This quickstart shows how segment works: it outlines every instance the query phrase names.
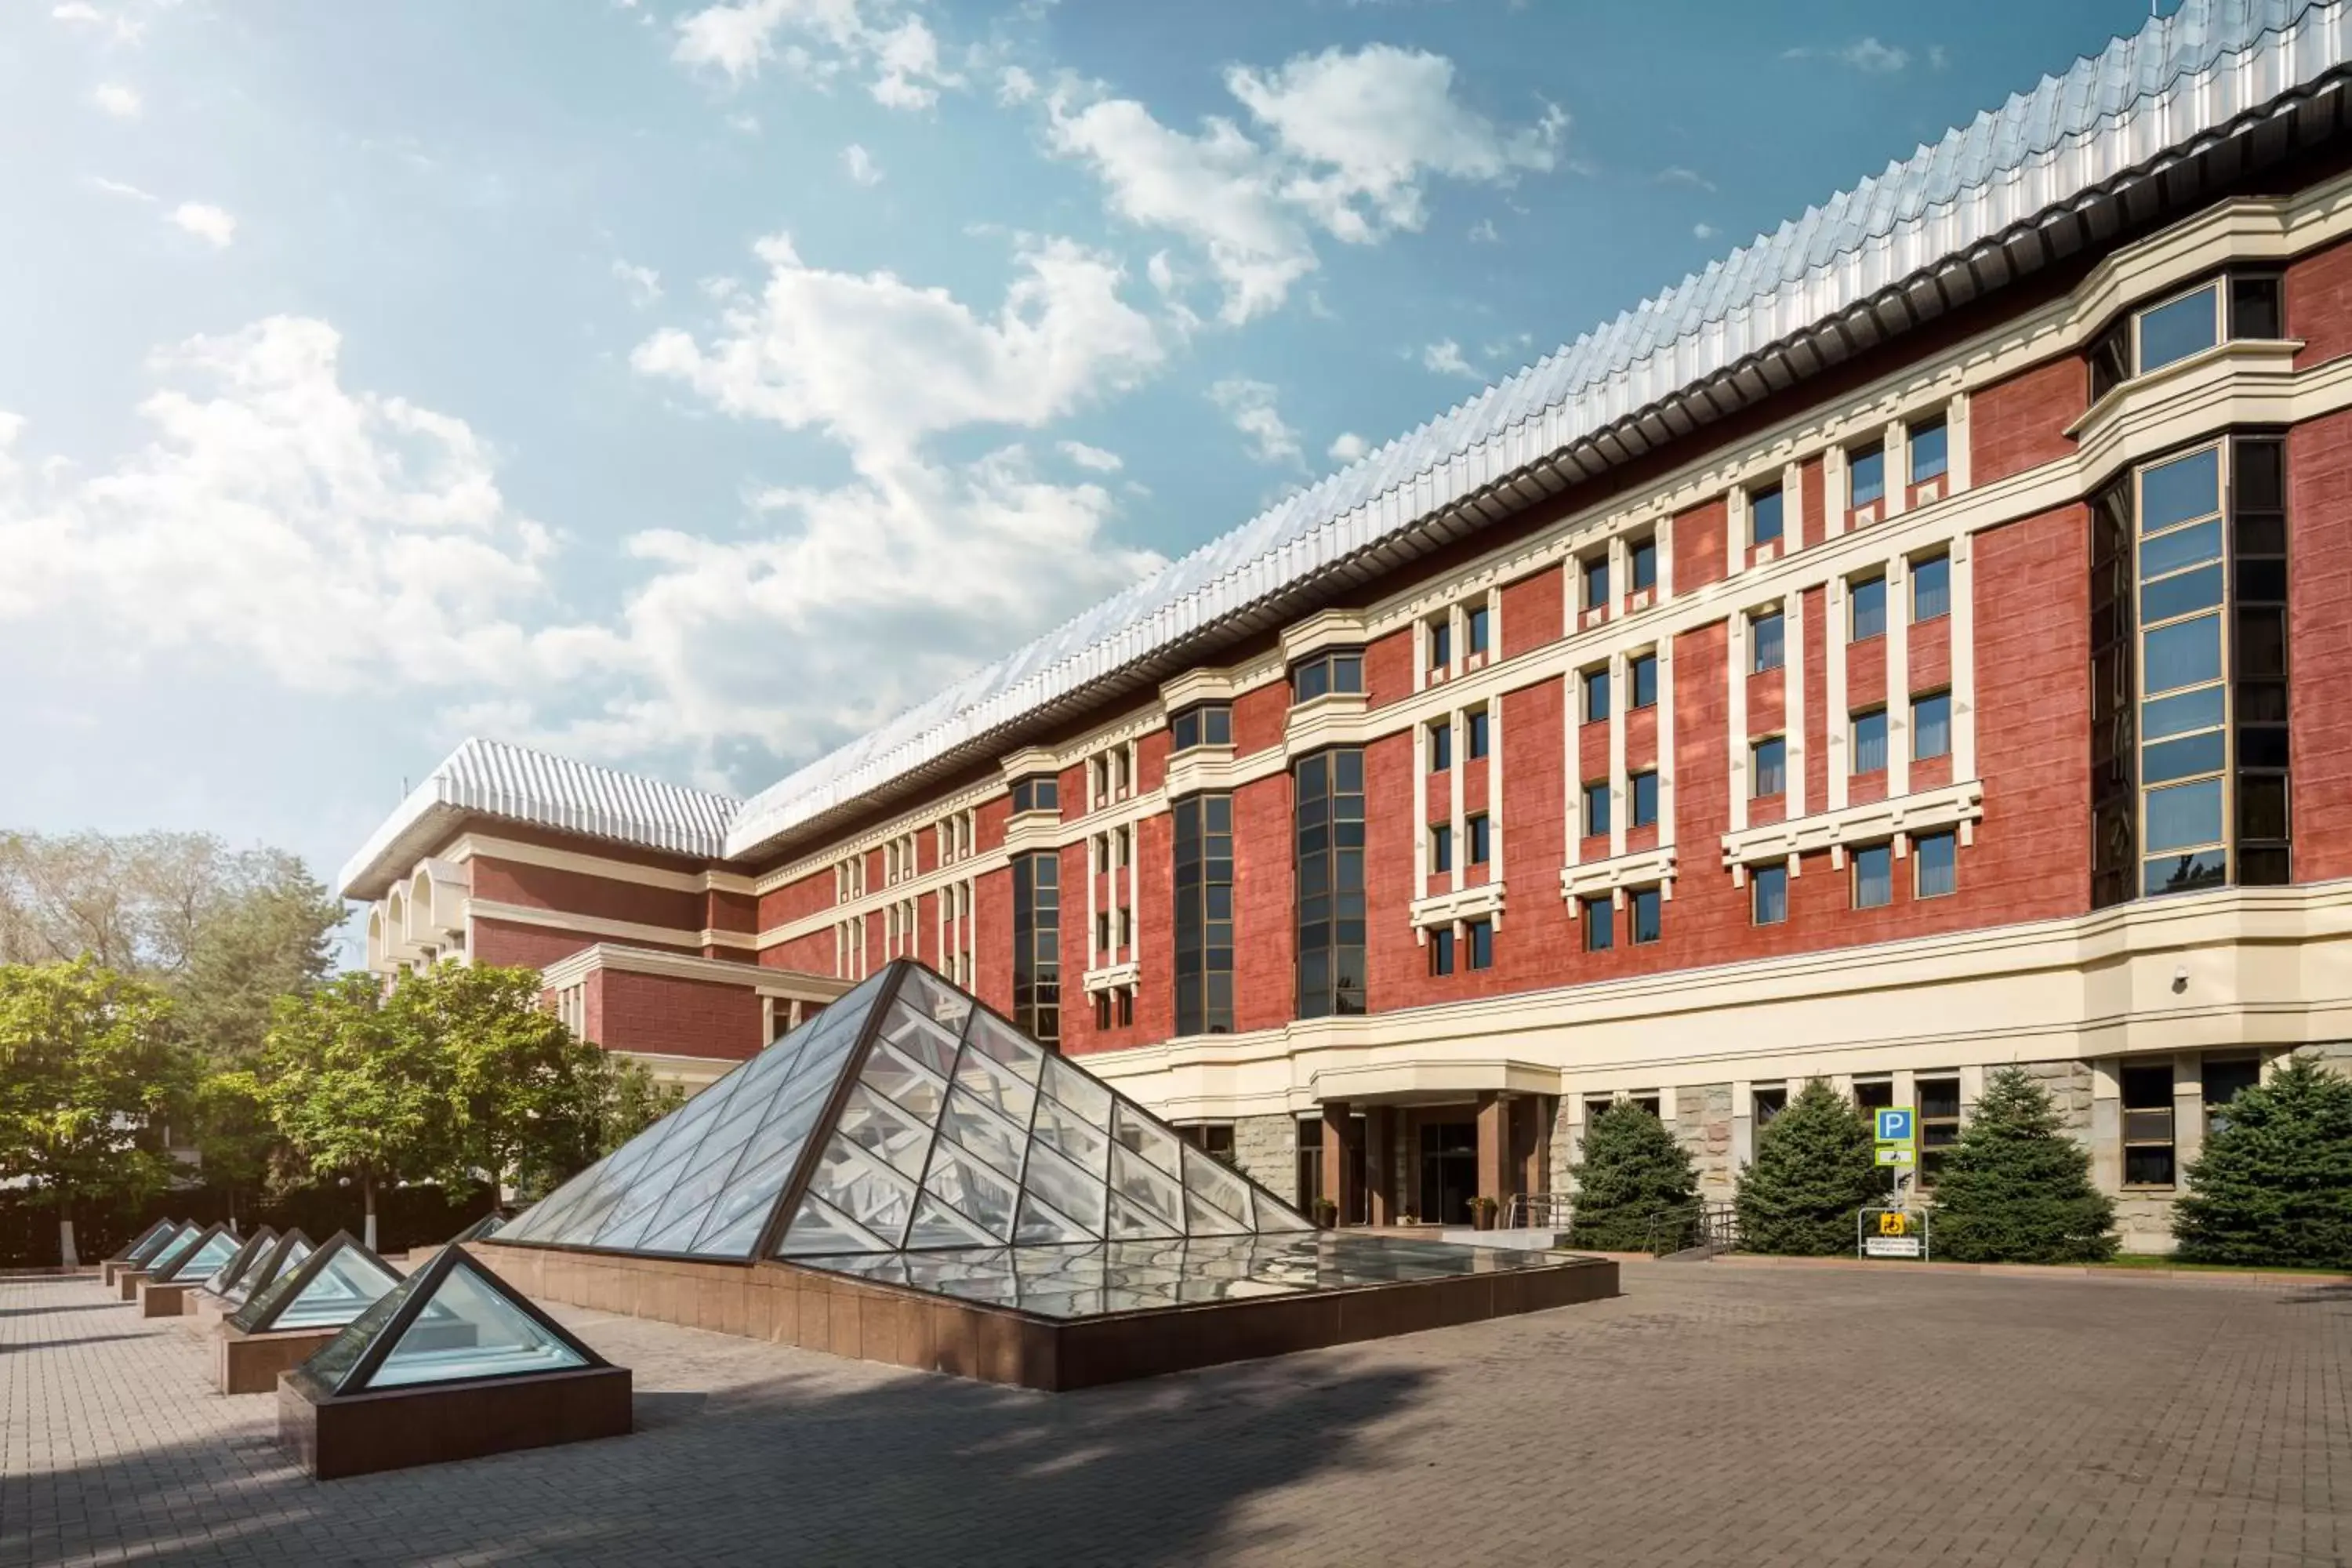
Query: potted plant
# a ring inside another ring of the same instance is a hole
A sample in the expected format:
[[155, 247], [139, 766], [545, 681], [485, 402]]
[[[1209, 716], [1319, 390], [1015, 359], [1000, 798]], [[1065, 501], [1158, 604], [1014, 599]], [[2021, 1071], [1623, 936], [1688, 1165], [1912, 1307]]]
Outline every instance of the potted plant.
[[1481, 1232], [1495, 1229], [1499, 1205], [1498, 1200], [1493, 1196], [1482, 1194], [1474, 1198], [1471, 1203], [1475, 1228]]
[[1335, 1228], [1339, 1220], [1339, 1212], [1336, 1201], [1326, 1197], [1317, 1199], [1313, 1205], [1313, 1215], [1318, 1226], [1324, 1228]]

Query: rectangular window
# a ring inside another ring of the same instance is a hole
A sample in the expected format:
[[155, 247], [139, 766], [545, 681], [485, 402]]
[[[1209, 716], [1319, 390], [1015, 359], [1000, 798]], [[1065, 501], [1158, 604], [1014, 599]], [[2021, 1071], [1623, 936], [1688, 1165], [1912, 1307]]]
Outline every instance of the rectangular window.
[[1427, 725], [1429, 767], [1432, 772], [1444, 771], [1451, 767], [1453, 731], [1451, 720], [1442, 720]]
[[1748, 871], [1751, 890], [1751, 922], [1759, 926], [1784, 923], [1788, 917], [1788, 882], [1785, 864], [1752, 866]]
[[2217, 281], [2179, 298], [2138, 312], [2137, 319], [2137, 374], [2144, 374], [2216, 345], [2220, 337], [2220, 287]]
[[1853, 1100], [1857, 1109], [1867, 1115], [1878, 1110], [1891, 1108], [1894, 1104], [1892, 1079], [1857, 1079], [1853, 1086]]
[[1962, 1119], [1959, 1079], [1956, 1077], [1921, 1077], [1915, 1080], [1921, 1163], [1920, 1179], [1923, 1185], [1932, 1185], [1942, 1166], [1946, 1152], [1958, 1142]]
[[1658, 821], [1659, 800], [1659, 775], [1655, 770], [1647, 770], [1631, 774], [1629, 781], [1632, 798], [1631, 826], [1636, 828], [1654, 826]]
[[2200, 1062], [2207, 1137], [2224, 1130], [2228, 1122], [2226, 1108], [2238, 1093], [2260, 1082], [2260, 1058], [2252, 1057], [2217, 1058], [2208, 1057]]
[[1788, 1091], [1785, 1086], [1758, 1087], [1753, 1090], [1751, 1114], [1754, 1128], [1759, 1131], [1787, 1108]]
[[1123, 988], [1117, 993], [1117, 1025], [1120, 1027], [1132, 1027], [1134, 1024], [1134, 1007], [1135, 996], [1132, 988]]
[[1467, 652], [1473, 655], [1481, 654], [1489, 650], [1490, 610], [1484, 605], [1468, 610], [1466, 616]]
[[2169, 1061], [2125, 1064], [2119, 1068], [2125, 1186], [2173, 1186], [2175, 1179], [2173, 1067]]
[[1098, 911], [1097, 917], [1097, 949], [1106, 951], [1111, 948], [1111, 917], [1109, 911]]
[[1204, 745], [1229, 746], [1232, 742], [1232, 714], [1230, 706], [1225, 704], [1199, 704], [1180, 712], [1171, 720], [1171, 752], [1180, 752]]
[[1916, 623], [1948, 615], [1949, 611], [1949, 557], [1938, 555], [1913, 563], [1911, 569], [1911, 619]]
[[1635, 593], [1654, 589], [1657, 572], [1657, 552], [1654, 538], [1642, 540], [1632, 545], [1629, 553], [1630, 591]]
[[1331, 649], [1307, 658], [1293, 668], [1293, 703], [1301, 703], [1330, 694], [1359, 694], [1363, 691], [1361, 650], [1358, 648]]
[[1849, 642], [1858, 642], [1884, 635], [1885, 628], [1885, 580], [1882, 575], [1851, 583], [1849, 592]]
[[1611, 794], [1607, 782], [1594, 782], [1584, 784], [1582, 794], [1583, 832], [1586, 836], [1605, 835], [1611, 832]]
[[1099, 1031], [1111, 1027], [1112, 1005], [1111, 994], [1108, 991], [1096, 993], [1092, 998], [1095, 1027]]
[[1043, 1044], [1055, 1047], [1060, 1039], [1058, 941], [1059, 928], [1058, 855], [1051, 852], [1020, 855], [1011, 863], [1013, 881], [1013, 1013], [1015, 1025]]
[[1852, 752], [1850, 773], [1856, 776], [1884, 771], [1887, 763], [1887, 716], [1884, 708], [1853, 715], [1851, 728]]
[[1360, 748], [1336, 748], [1299, 761], [1294, 770], [1297, 923], [1297, 1016], [1303, 1018], [1364, 1013], [1366, 935], [1364, 757]]
[[1455, 973], [1455, 936], [1451, 927], [1433, 928], [1427, 934], [1429, 973], [1433, 976], [1447, 976]]
[[1484, 865], [1489, 862], [1491, 845], [1490, 818], [1484, 813], [1466, 817], [1465, 825], [1468, 860], [1471, 865]]
[[1494, 930], [1492, 921], [1483, 919], [1469, 922], [1465, 929], [1467, 951], [1466, 966], [1471, 972], [1492, 968]]
[[1783, 492], [1778, 486], [1753, 494], [1749, 499], [1749, 530], [1750, 544], [1759, 546], [1779, 541], [1784, 533]]
[[1466, 755], [1473, 760], [1487, 757], [1489, 748], [1489, 714], [1486, 710], [1482, 709], [1470, 711], [1465, 717], [1466, 734]]
[[1855, 849], [1852, 854], [1852, 907], [1858, 909], [1885, 907], [1892, 903], [1892, 853], [1890, 845], [1881, 844]]
[[1949, 691], [1914, 696], [1911, 706], [1912, 753], [1913, 760], [1926, 760], [1948, 756], [1951, 748], [1951, 699]]
[[1874, 446], [1853, 453], [1849, 459], [1849, 508], [1859, 509], [1883, 499], [1885, 485], [1885, 453], [1883, 446]]
[[1444, 669], [1450, 667], [1452, 660], [1452, 631], [1450, 616], [1438, 618], [1429, 624], [1429, 667], [1433, 669]]
[[1613, 949], [1613, 904], [1610, 896], [1602, 895], [1582, 900], [1581, 914], [1584, 935], [1583, 946], [1586, 952], [1606, 952]]
[[1786, 790], [1786, 738], [1780, 735], [1753, 742], [1751, 745], [1750, 794], [1754, 799], [1782, 795]]
[[1453, 870], [1453, 841], [1451, 826], [1447, 824], [1431, 824], [1429, 829], [1429, 838], [1431, 849], [1431, 868], [1433, 873], [1447, 873]]
[[1915, 866], [1916, 897], [1922, 899], [1947, 896], [1957, 892], [1957, 835], [1952, 831], [1917, 836], [1913, 841], [1912, 855]]
[[1908, 433], [1910, 483], [1920, 484], [1944, 476], [1948, 470], [1948, 444], [1947, 425], [1943, 418], [1937, 417], [1912, 426]]
[[1118, 912], [1118, 941], [1121, 948], [1132, 951], [1134, 944], [1133, 923], [1133, 910], [1123, 908]]
[[1587, 559], [1581, 565], [1581, 605], [1587, 611], [1604, 607], [1609, 602], [1609, 561], [1605, 554]]
[[1032, 811], [1058, 812], [1058, 780], [1052, 775], [1039, 775], [1017, 780], [1012, 787], [1012, 810], [1016, 815]]
[[1631, 688], [1631, 708], [1637, 710], [1654, 706], [1657, 700], [1657, 661], [1654, 655], [1641, 655], [1629, 660], [1628, 670]]
[[1630, 890], [1628, 895], [1632, 919], [1631, 940], [1636, 945], [1654, 943], [1661, 940], [1663, 897], [1661, 889], [1653, 887]]
[[1234, 913], [1233, 805], [1229, 794], [1184, 796], [1173, 804], [1173, 977], [1178, 1036], [1231, 1032], [1234, 1026]]
[[2234, 340], [2274, 340], [2283, 336], [2282, 279], [2275, 275], [2242, 275], [2231, 278], [2229, 336]]
[[1785, 662], [1785, 625], [1783, 613], [1778, 610], [1751, 616], [1748, 624], [1751, 657], [1749, 673], [1754, 674], [1782, 668]]
[[1606, 721], [1610, 716], [1610, 676], [1606, 667], [1584, 672], [1581, 677], [1583, 719], [1585, 722]]

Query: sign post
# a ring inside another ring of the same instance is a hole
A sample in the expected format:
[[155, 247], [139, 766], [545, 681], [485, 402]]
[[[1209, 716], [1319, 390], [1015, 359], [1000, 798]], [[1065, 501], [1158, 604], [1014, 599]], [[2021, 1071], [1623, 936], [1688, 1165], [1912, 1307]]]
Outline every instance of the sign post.
[[1906, 1189], [1917, 1163], [1916, 1110], [1911, 1107], [1878, 1108], [1874, 1112], [1874, 1163], [1894, 1172], [1894, 1186], [1889, 1207], [1863, 1209], [1857, 1213], [1857, 1257], [1927, 1258], [1929, 1246], [1927, 1216], [1911, 1213], [1906, 1206]]

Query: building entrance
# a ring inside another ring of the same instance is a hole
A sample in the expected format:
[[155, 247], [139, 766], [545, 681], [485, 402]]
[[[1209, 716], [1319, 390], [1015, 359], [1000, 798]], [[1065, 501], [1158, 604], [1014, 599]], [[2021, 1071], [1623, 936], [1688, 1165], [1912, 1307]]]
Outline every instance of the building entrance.
[[1477, 1137], [1475, 1121], [1423, 1122], [1419, 1133], [1419, 1217], [1426, 1221], [1459, 1226], [1472, 1223], [1471, 1201], [1476, 1194], [1477, 1167]]

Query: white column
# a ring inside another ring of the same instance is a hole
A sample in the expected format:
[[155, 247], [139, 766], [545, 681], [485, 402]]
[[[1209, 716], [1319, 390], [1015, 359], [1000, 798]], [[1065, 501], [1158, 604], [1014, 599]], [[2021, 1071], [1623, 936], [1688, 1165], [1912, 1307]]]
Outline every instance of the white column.
[[1844, 502], [1848, 492], [1846, 455], [1843, 446], [1831, 446], [1824, 454], [1822, 466], [1824, 496], [1824, 539], [1838, 537], [1843, 531]]
[[1948, 471], [1945, 493], [1955, 494], [1969, 489], [1971, 481], [1971, 466], [1969, 444], [1969, 400], [1966, 392], [1955, 393], [1947, 404]]
[[1849, 754], [1849, 721], [1846, 675], [1847, 580], [1842, 575], [1830, 578], [1825, 590], [1826, 711], [1824, 721], [1828, 761], [1826, 809], [1836, 812], [1848, 805]]
[[1888, 561], [1885, 569], [1886, 625], [1885, 675], [1888, 724], [1887, 795], [1891, 798], [1910, 793], [1909, 771], [1912, 744], [1907, 647], [1909, 623], [1907, 561], [1899, 555]]
[[1792, 461], [1784, 466], [1781, 478], [1783, 517], [1782, 555], [1793, 553], [1803, 548], [1803, 466]]
[[[1952, 770], [1955, 783], [1977, 777], [1973, 640], [1972, 538], [1963, 533], [1950, 546], [1949, 585], [1951, 603], [1948, 628], [1951, 684]], [[1963, 842], [1971, 838], [1971, 829], [1963, 824]]]
[[1450, 606], [1447, 612], [1449, 650], [1448, 677], [1458, 677], [1462, 673], [1466, 657], [1467, 616], [1462, 605]]
[[1748, 721], [1746, 699], [1747, 674], [1751, 658], [1748, 613], [1735, 610], [1727, 618], [1726, 641], [1728, 669], [1727, 726], [1729, 829], [1736, 833], [1748, 826]]
[[1413, 828], [1416, 851], [1414, 895], [1416, 900], [1429, 896], [1433, 859], [1428, 820], [1429, 744], [1427, 722], [1414, 725], [1412, 753], [1413, 759]]
[[[1662, 639], [1656, 650], [1657, 671], [1656, 740], [1657, 750], [1658, 797], [1657, 843], [1663, 847], [1675, 843], [1674, 808], [1675, 780], [1674, 744], [1674, 637], [1670, 635]], [[1665, 883], [1662, 896], [1670, 900], [1672, 882]]]
[[1734, 485], [1727, 493], [1726, 510], [1726, 577], [1735, 577], [1743, 570], [1749, 523], [1748, 496], [1745, 485]]
[[1130, 936], [1126, 955], [1128, 960], [1139, 963], [1139, 943], [1143, 921], [1139, 899], [1139, 850], [1140, 819], [1129, 826], [1127, 866]]
[[1806, 647], [1803, 591], [1792, 589], [1782, 601], [1784, 651], [1783, 668], [1786, 787], [1784, 815], [1790, 820], [1808, 815], [1806, 760], [1809, 750], [1804, 677]]
[[1611, 801], [1611, 857], [1625, 854], [1630, 809], [1625, 730], [1626, 703], [1630, 696], [1626, 655], [1621, 652], [1611, 655], [1608, 672], [1611, 693], [1609, 726], [1609, 790]]
[[1487, 811], [1490, 826], [1490, 882], [1500, 883], [1504, 879], [1504, 816], [1502, 695], [1499, 691], [1487, 701], [1489, 748], [1487, 776]]
[[1908, 481], [1907, 426], [1898, 419], [1885, 427], [1883, 441], [1886, 485], [1886, 492], [1880, 515], [1888, 520], [1906, 510], [1906, 489]]
[[1454, 847], [1450, 887], [1456, 891], [1465, 886], [1468, 858], [1468, 847], [1465, 835], [1466, 810], [1463, 780], [1466, 768], [1466, 726], [1463, 713], [1458, 709], [1447, 715], [1453, 766], [1449, 768], [1447, 780], [1450, 795], [1450, 821]]
[[1655, 602], [1664, 604], [1674, 593], [1673, 563], [1672, 515], [1660, 518], [1654, 532], [1655, 548], [1657, 560]]
[[1102, 957], [1097, 944], [1099, 889], [1102, 867], [1109, 857], [1101, 834], [1090, 837], [1087, 843], [1087, 938], [1088, 957], [1087, 968], [1091, 970], [1102, 967]]
[[1629, 552], [1625, 535], [1621, 531], [1611, 539], [1608, 548], [1609, 574], [1609, 591], [1606, 611], [1606, 618], [1612, 622], [1618, 618], [1621, 606], [1630, 593], [1629, 572]]
[[1581, 671], [1570, 668], [1564, 679], [1563, 709], [1565, 746], [1563, 774], [1565, 783], [1567, 831], [1564, 835], [1564, 867], [1580, 864], [1582, 831], [1582, 778], [1580, 760], [1580, 704]]

